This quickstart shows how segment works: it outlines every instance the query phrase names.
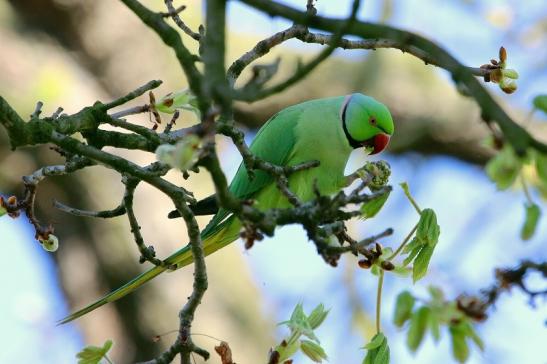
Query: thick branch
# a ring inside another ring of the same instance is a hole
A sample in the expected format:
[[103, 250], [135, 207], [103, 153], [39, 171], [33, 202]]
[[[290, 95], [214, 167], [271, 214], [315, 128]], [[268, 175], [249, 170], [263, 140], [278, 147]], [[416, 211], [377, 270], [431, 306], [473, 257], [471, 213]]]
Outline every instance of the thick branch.
[[210, 0], [206, 2], [206, 31], [203, 43], [203, 59], [205, 66], [204, 88], [207, 96], [213, 99], [220, 107], [223, 116], [230, 118], [232, 110], [231, 93], [226, 76], [225, 69], [225, 53], [226, 47], [225, 43], [226, 35], [226, 0]]

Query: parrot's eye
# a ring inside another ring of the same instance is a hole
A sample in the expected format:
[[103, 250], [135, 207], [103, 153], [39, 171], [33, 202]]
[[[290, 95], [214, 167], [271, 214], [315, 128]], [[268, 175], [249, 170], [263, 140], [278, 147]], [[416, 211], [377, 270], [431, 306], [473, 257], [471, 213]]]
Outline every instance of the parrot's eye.
[[376, 118], [371, 116], [369, 119], [369, 123], [373, 126], [376, 126], [377, 125], [377, 121]]

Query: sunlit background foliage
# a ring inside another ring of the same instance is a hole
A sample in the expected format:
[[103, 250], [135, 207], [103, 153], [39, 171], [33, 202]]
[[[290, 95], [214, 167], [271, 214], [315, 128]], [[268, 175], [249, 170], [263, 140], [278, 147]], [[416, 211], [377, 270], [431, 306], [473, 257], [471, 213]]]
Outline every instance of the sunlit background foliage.
[[[474, 293], [492, 283], [495, 267], [515, 265], [522, 258], [546, 259], [547, 219], [543, 217], [534, 237], [524, 244], [518, 235], [524, 216], [524, 196], [519, 186], [500, 193], [481, 168], [494, 153], [482, 143], [488, 134], [475, 103], [459, 94], [446, 73], [395, 50], [339, 51], [301, 84], [278, 96], [252, 105], [238, 104], [236, 116], [248, 129], [249, 141], [259, 125], [279, 109], [302, 100], [358, 92], [372, 95], [390, 107], [398, 128], [390, 149], [380, 157], [392, 164], [392, 184], [408, 181], [422, 206], [435, 208], [442, 231], [439, 245], [430, 267], [430, 274], [414, 287], [410, 280], [385, 279], [383, 330], [389, 336], [393, 363], [443, 363], [451, 361], [448, 339], [435, 346], [430, 336], [413, 357], [405, 346], [405, 335], [391, 323], [396, 295], [405, 288], [426, 298], [428, 285], [440, 286], [450, 299], [463, 292]], [[40, 186], [38, 216], [53, 223], [63, 244], [55, 254], [48, 254], [34, 242], [32, 230], [23, 219], [0, 218], [0, 241], [2, 248], [0, 323], [3, 348], [0, 352], [0, 363], [72, 363], [84, 343], [98, 345], [113, 338], [112, 358], [120, 363], [148, 359], [169, 345], [170, 335], [152, 344], [154, 336], [177, 329], [176, 313], [192, 288], [189, 268], [158, 278], [134, 294], [66, 326], [55, 326], [56, 320], [127, 281], [142, 270], [125, 218], [102, 221], [71, 217], [52, 208], [51, 198], [84, 209], [114, 208], [118, 204], [123, 189], [117, 176], [105, 169], [91, 169], [69, 177], [53, 177]], [[173, 56], [139, 20], [116, 0], [90, 1], [66, 0], [9, 0], [0, 4], [0, 92], [23, 116], [31, 113], [37, 100], [45, 102], [44, 114], [51, 114], [61, 105], [69, 114], [98, 100], [110, 100], [152, 79], [163, 79], [160, 95], [186, 86]], [[195, 323], [196, 343], [210, 350], [218, 342], [210, 336], [230, 342], [236, 363], [265, 362], [268, 350], [286, 333], [275, 324], [286, 319], [300, 301], [307, 312], [321, 302], [331, 310], [318, 335], [332, 363], [358, 363], [364, 356], [363, 346], [374, 334], [373, 318], [375, 279], [361, 270], [353, 259], [346, 255], [337, 269], [325, 265], [299, 227], [280, 228], [274, 238], [260, 242], [247, 252], [239, 242], [207, 258], [210, 286]], [[489, 89], [516, 120], [524, 122], [537, 137], [547, 139], [546, 114], [530, 114], [532, 97], [547, 90], [547, 8], [544, 1], [453, 0], [440, 2], [431, 0], [365, 0], [358, 18], [384, 22], [419, 32], [443, 45], [467, 65], [478, 66], [495, 57], [501, 44], [507, 48], [511, 67], [519, 71], [518, 92], [506, 96], [493, 84]], [[525, 295], [516, 292], [502, 296], [487, 322], [477, 329], [487, 345], [483, 353], [473, 348], [470, 363], [545, 363], [546, 307], [540, 303], [532, 310]], [[172, 206], [153, 189], [142, 184], [135, 204], [145, 238], [164, 256], [186, 243], [183, 222], [165, 219]], [[256, 41], [290, 24], [257, 14], [237, 2], [229, 2], [229, 60], [252, 47]], [[21, 191], [19, 177], [59, 158], [45, 147], [10, 154], [6, 134], [0, 131], [0, 192], [6, 196]], [[394, 225], [399, 228], [387, 243], [395, 246], [413, 226], [417, 218], [401, 190], [396, 190], [374, 223], [357, 221], [350, 228], [362, 237]], [[320, 47], [291, 41], [267, 54], [262, 63], [282, 57], [281, 75], [295, 67], [298, 58], [307, 58]], [[198, 174], [186, 181], [173, 172], [171, 180], [189, 187], [201, 198], [213, 190], [207, 176]], [[227, 175], [234, 175], [240, 158], [228, 141], [220, 137], [221, 158]], [[319, 0], [318, 13], [333, 16], [348, 15], [349, 1]], [[188, 0], [182, 17], [195, 29], [200, 22], [202, 3]], [[122, 154], [141, 164], [153, 157], [123, 150]], [[363, 156], [357, 151], [348, 165], [348, 172], [363, 164]], [[188, 112], [178, 126], [190, 125], [196, 119]], [[149, 6], [162, 10], [163, 1], [143, 0]], [[533, 197], [547, 211], [546, 203], [535, 191]], [[291, 5], [303, 7], [304, 0], [290, 0]], [[148, 116], [141, 116], [140, 123], [151, 126]], [[307, 358], [298, 355], [296, 362], [307, 362]]]

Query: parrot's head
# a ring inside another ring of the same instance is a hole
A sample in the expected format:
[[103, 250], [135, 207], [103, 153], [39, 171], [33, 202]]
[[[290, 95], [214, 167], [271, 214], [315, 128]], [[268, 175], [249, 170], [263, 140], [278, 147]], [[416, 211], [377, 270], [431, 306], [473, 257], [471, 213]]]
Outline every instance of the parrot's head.
[[394, 124], [390, 113], [386, 106], [372, 98], [361, 94], [356, 93], [346, 96], [341, 108], [340, 113], [344, 131], [350, 145], [354, 148], [366, 147], [370, 150], [371, 154], [375, 154], [379, 153], [385, 149], [394, 131]]

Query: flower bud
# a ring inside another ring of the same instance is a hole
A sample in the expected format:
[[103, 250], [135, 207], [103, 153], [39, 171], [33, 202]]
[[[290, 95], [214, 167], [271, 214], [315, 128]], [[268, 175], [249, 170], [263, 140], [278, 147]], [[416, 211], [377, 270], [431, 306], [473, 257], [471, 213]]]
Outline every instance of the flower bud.
[[157, 160], [164, 163], [168, 164], [172, 166], [174, 165], [174, 160], [173, 155], [175, 148], [175, 146], [168, 144], [162, 144], [155, 150]]
[[380, 265], [381, 265], [382, 269], [386, 270], [387, 271], [391, 271], [396, 268], [395, 267], [394, 264], [389, 261], [385, 260], [387, 261], [382, 261]]
[[197, 135], [190, 134], [175, 145], [164, 144], [159, 146], [156, 150], [156, 156], [158, 160], [180, 170], [188, 170], [192, 168], [198, 160], [200, 155], [199, 150], [201, 140]]
[[182, 170], [187, 170], [192, 168], [199, 159], [199, 148], [201, 140], [198, 136], [191, 134], [184, 139], [176, 144], [176, 148], [174, 152], [174, 166]]
[[510, 94], [514, 93], [517, 89], [517, 85], [516, 82], [512, 81], [509, 79], [504, 78], [499, 84], [500, 87], [505, 93]]
[[494, 83], [498, 83], [502, 81], [503, 79], [503, 74], [501, 69], [496, 69], [492, 71], [491, 71], [489, 75], [489, 80]]
[[186, 89], [182, 89], [173, 93], [169, 93], [160, 99], [155, 105], [156, 110], [165, 113], [173, 114], [176, 110], [181, 109], [187, 110], [193, 112], [199, 118], [200, 114], [197, 105], [197, 98], [192, 94], [190, 90]]
[[506, 49], [502, 46], [499, 50], [499, 58], [501, 63], [504, 63], [506, 61], [507, 57], [507, 53]]
[[41, 239], [39, 240], [42, 246], [46, 251], [50, 252], [54, 252], [58, 249], [59, 243], [58, 239], [55, 235], [51, 234], [50, 233], [47, 239]]

